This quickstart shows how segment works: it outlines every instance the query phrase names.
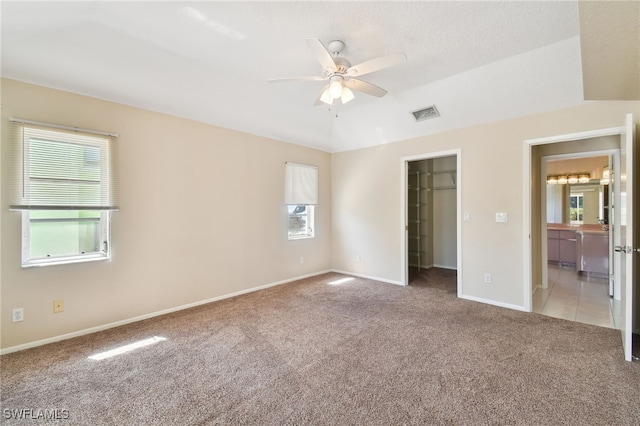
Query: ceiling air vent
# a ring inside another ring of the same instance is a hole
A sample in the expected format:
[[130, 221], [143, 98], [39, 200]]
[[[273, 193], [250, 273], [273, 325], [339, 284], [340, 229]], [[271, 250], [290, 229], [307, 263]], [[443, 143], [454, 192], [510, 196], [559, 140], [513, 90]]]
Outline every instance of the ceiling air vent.
[[440, 115], [435, 105], [433, 105], [417, 111], [411, 112], [414, 117], [416, 121], [422, 121], [433, 118], [439, 117]]

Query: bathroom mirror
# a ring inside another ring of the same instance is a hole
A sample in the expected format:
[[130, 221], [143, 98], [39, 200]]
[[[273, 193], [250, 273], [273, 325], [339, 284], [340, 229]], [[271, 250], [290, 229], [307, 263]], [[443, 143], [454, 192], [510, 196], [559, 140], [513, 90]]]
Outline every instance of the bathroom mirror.
[[547, 185], [547, 223], [584, 224], [598, 224], [602, 221], [608, 224], [608, 216], [607, 211], [608, 189], [607, 185], [600, 185], [598, 181], [592, 183], [565, 185]]
[[[604, 171], [609, 163], [609, 158], [605, 156], [590, 157], [550, 160], [546, 162], [547, 181], [555, 182], [547, 185], [546, 205], [547, 209], [547, 223], [558, 223], [579, 225], [608, 223], [608, 208], [609, 192], [608, 185], [602, 184]], [[585, 176], [585, 181], [581, 183], [575, 177], [581, 175]], [[569, 178], [574, 177], [573, 182]]]

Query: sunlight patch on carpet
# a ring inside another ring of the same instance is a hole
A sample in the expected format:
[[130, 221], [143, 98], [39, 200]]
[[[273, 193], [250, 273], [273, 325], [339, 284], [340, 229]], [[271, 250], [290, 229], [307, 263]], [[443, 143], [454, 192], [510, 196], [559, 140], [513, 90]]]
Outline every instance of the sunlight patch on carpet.
[[344, 278], [332, 281], [327, 284], [332, 285], [339, 285], [351, 281], [355, 279], [352, 277], [347, 277], [345, 278]]
[[103, 352], [87, 357], [92, 360], [101, 360], [129, 352], [147, 346], [166, 340], [167, 339], [163, 337], [156, 336], [146, 339], [126, 345]]

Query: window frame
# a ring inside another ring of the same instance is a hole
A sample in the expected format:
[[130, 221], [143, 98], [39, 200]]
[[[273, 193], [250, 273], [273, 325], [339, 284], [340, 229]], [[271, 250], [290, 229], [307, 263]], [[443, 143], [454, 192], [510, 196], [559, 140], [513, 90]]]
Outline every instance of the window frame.
[[111, 260], [111, 211], [118, 211], [115, 164], [118, 134], [33, 121], [10, 117], [11, 146], [9, 151], [13, 166], [10, 172], [8, 197], [10, 201], [9, 210], [21, 213], [21, 264], [23, 268], [107, 260]]
[[[24, 268], [66, 264], [88, 262], [110, 260], [111, 236], [111, 229], [110, 225], [111, 217], [111, 211], [100, 210], [100, 232], [101, 248], [99, 252], [84, 253], [73, 255], [66, 255], [46, 257], [31, 257], [31, 214], [32, 210], [22, 210], [22, 267]], [[73, 220], [60, 220], [60, 222], [73, 222]]]
[[[584, 193], [571, 193], [569, 198], [570, 224], [584, 224]], [[576, 219], [571, 219], [571, 210], [575, 208], [576, 215]], [[575, 197], [576, 201], [576, 208], [572, 207], [572, 201]]]
[[[315, 205], [295, 205], [294, 212], [289, 213], [288, 209], [293, 205], [287, 205], [287, 237], [289, 241], [315, 238]], [[306, 216], [307, 223], [306, 227], [309, 231], [307, 233], [292, 235], [291, 232], [290, 222], [292, 217], [300, 217], [302, 216]], [[306, 215], [295, 214], [295, 209], [301, 206], [305, 207]]]

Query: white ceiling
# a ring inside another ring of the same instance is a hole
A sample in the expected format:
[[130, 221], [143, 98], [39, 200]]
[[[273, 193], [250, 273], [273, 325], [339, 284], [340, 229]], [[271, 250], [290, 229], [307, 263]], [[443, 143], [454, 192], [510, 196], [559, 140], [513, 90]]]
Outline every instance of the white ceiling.
[[[204, 122], [223, 127], [334, 152], [386, 143], [462, 127], [581, 104], [583, 99], [578, 12], [576, 1], [510, 2], [154, 2], [16, 2], [1, 1], [2, 76]], [[322, 70], [305, 43], [305, 38], [319, 38], [325, 45], [337, 38], [347, 43], [341, 55], [355, 64], [399, 51], [407, 53], [407, 62], [362, 78], [389, 91], [383, 99], [357, 93], [354, 102], [338, 107], [313, 106], [323, 82], [269, 84], [266, 79], [320, 74]], [[417, 123], [410, 112], [435, 104], [442, 117]]]

